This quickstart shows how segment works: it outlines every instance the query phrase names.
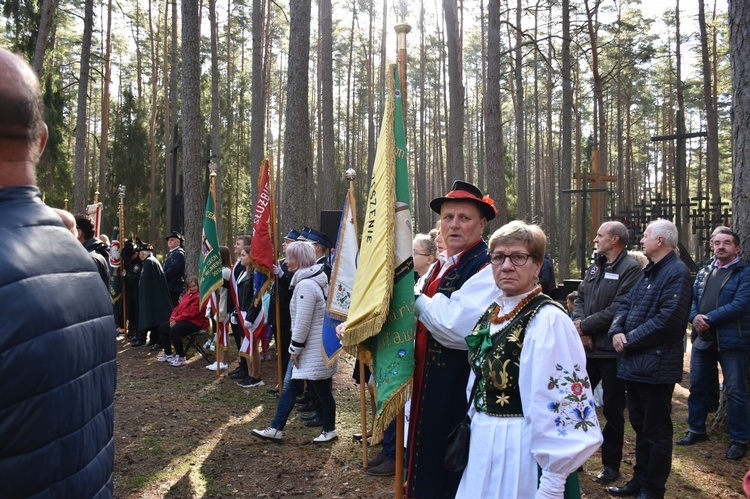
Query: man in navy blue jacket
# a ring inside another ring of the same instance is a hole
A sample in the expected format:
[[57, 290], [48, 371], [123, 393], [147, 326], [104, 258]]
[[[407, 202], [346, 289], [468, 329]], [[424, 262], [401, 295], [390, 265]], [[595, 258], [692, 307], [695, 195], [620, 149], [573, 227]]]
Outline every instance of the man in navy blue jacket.
[[[111, 301], [92, 259], [79, 242], [71, 236], [56, 213], [42, 203], [36, 184], [36, 164], [46, 144], [47, 128], [43, 121], [43, 105], [37, 77], [25, 60], [0, 48], [0, 223], [0, 308], [4, 313], [0, 322], [0, 493], [3, 498], [47, 497], [106, 498], [113, 495], [113, 405], [116, 377], [116, 342]], [[29, 247], [54, 244], [54, 251], [31, 252]]]
[[675, 252], [678, 242], [678, 230], [671, 221], [657, 220], [649, 224], [641, 241], [643, 252], [650, 260], [641, 277], [632, 288], [616, 312], [608, 334], [618, 354], [617, 376], [625, 381], [630, 422], [636, 434], [636, 461], [633, 478], [624, 486], [607, 488], [610, 494], [622, 497], [637, 495], [639, 499], [664, 497], [666, 481], [671, 470], [673, 427], [671, 417], [671, 400], [675, 383], [681, 382], [683, 366], [683, 339], [686, 332], [692, 292], [692, 280], [688, 269]]
[[715, 259], [697, 275], [695, 284], [690, 319], [693, 325], [690, 370], [690, 395], [688, 399], [688, 418], [689, 430], [684, 437], [677, 441], [677, 445], [692, 445], [700, 441], [707, 440], [706, 423], [707, 416], [718, 401], [715, 397], [718, 385], [717, 361], [722, 366], [724, 391], [728, 406], [728, 420], [730, 445], [725, 455], [726, 459], [739, 460], [745, 455], [750, 437], [750, 420], [747, 409], [747, 395], [745, 381], [748, 368], [748, 353], [750, 349], [750, 266], [739, 258], [740, 248], [739, 236], [727, 228], [713, 234], [712, 243]]

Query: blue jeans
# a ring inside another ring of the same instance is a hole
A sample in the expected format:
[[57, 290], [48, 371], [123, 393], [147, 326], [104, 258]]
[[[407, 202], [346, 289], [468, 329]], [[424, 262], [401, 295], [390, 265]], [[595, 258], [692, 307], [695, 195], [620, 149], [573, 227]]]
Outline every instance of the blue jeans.
[[283, 382], [283, 387], [280, 396], [275, 416], [271, 422], [270, 427], [279, 430], [283, 430], [294, 407], [298, 381], [292, 379], [292, 372], [293, 364], [289, 361]]
[[396, 451], [396, 423], [395, 418], [389, 425], [384, 432], [384, 438], [383, 438], [381, 454], [391, 460], [395, 461]]
[[748, 368], [748, 351], [726, 348], [719, 350], [715, 342], [706, 349], [701, 350], [693, 348], [690, 361], [690, 394], [688, 400], [688, 407], [689, 411], [687, 421], [691, 432], [705, 435], [707, 415], [714, 406], [712, 393], [718, 381], [717, 361], [722, 367], [724, 392], [727, 402], [729, 435], [732, 442], [747, 444], [750, 439], [750, 419], [748, 412], [745, 379]]

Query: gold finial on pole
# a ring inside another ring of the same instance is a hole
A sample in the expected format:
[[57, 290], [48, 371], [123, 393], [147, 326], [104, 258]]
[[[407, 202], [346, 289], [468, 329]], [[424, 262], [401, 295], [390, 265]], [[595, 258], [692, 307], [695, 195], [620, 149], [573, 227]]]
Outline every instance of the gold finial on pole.
[[211, 156], [208, 161], [208, 167], [210, 171], [209, 177], [210, 179], [210, 187], [212, 195], [214, 199], [214, 204], [216, 201], [215, 184], [215, 180], [217, 175], [216, 170], [217, 172], [217, 166], [214, 160], [215, 156]]
[[97, 185], [97, 189], [95, 192], [94, 204], [98, 204], [99, 202], [99, 197], [100, 193]]
[[63, 209], [67, 211], [68, 209], [68, 202], [67, 191], [65, 194], [64, 203], [64, 207]]
[[407, 81], [406, 77], [407, 73], [407, 52], [406, 35], [411, 31], [411, 27], [408, 23], [402, 22], [397, 24], [394, 28], [397, 34], [397, 45], [398, 53], [397, 58], [398, 62], [400, 85], [402, 100], [402, 106], [404, 118], [404, 123], [406, 123], [407, 109]]

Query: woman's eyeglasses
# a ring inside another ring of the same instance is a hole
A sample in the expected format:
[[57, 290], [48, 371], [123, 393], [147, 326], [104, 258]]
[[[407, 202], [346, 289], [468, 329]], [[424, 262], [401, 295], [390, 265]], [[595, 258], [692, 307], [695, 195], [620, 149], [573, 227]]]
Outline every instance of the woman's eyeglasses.
[[519, 253], [515, 253], [508, 255], [502, 253], [492, 252], [488, 252], [490, 263], [494, 266], [503, 265], [506, 259], [509, 258], [512, 265], [517, 266], [521, 266], [525, 265], [528, 260], [532, 255], [528, 254]]

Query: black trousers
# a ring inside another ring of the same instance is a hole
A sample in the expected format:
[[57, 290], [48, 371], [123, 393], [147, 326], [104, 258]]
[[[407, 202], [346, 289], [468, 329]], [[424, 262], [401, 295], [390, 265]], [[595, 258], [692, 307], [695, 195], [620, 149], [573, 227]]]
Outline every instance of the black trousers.
[[335, 429], [335, 419], [336, 405], [332, 390], [332, 378], [328, 378], [321, 380], [307, 380], [308, 385], [314, 390], [316, 397], [320, 405], [319, 416], [322, 416], [322, 430], [329, 432]]
[[159, 342], [164, 348], [166, 354], [171, 355], [172, 351], [172, 344], [174, 347], [175, 353], [183, 358], [185, 355], [182, 338], [188, 335], [200, 330], [200, 327], [191, 322], [187, 321], [177, 322], [174, 326], [170, 327], [168, 320], [160, 325], [159, 330]]
[[622, 458], [622, 452], [624, 437], [624, 411], [626, 407], [626, 390], [625, 381], [617, 378], [617, 358], [588, 358], [586, 367], [590, 380], [592, 389], [596, 387], [601, 380], [603, 392], [603, 412], [606, 422], [602, 432], [604, 440], [601, 449], [602, 465], [619, 471]]
[[665, 485], [671, 470], [673, 439], [673, 424], [671, 418], [671, 402], [674, 389], [674, 383], [666, 384], [650, 384], [630, 381], [626, 381], [628, 411], [631, 424], [636, 433], [636, 463], [634, 467], [634, 479], [641, 483], [642, 491], [656, 497], [663, 497], [665, 492]]

